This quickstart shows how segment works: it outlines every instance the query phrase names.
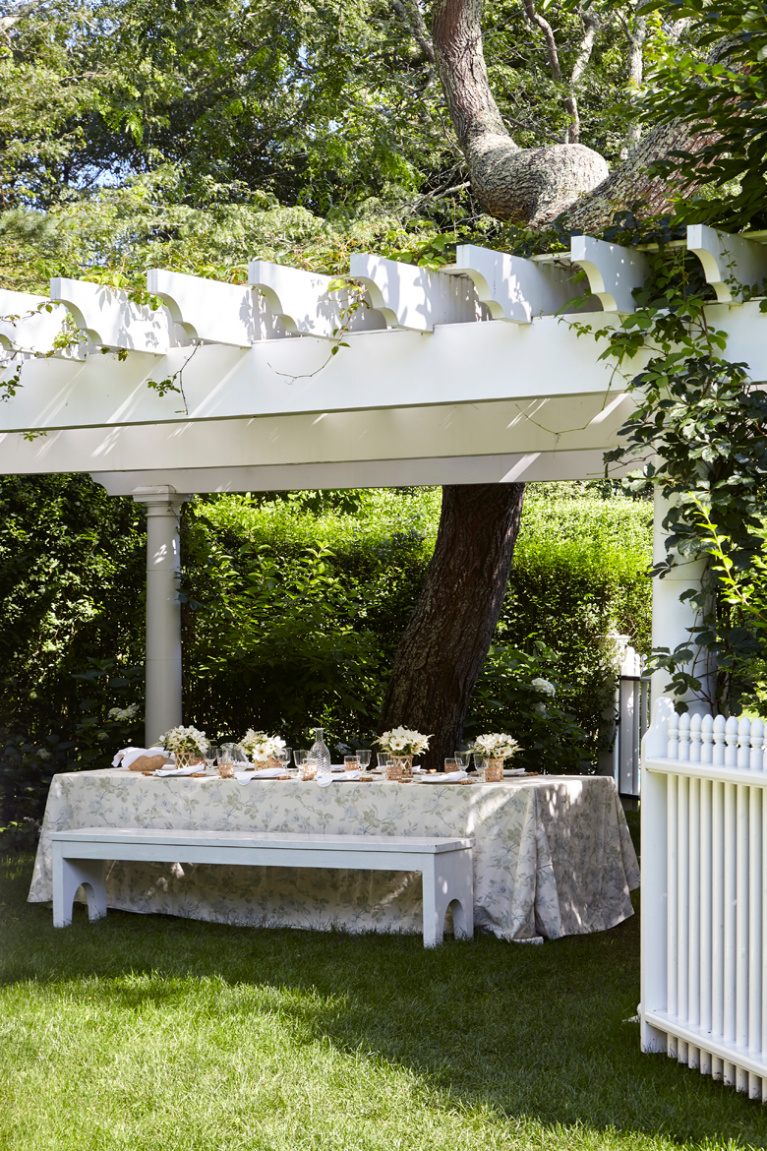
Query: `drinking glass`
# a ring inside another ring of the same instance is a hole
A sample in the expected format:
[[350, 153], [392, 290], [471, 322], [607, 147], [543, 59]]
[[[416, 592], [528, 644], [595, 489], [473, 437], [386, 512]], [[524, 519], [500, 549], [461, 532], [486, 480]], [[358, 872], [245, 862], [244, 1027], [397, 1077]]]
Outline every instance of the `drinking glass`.
[[307, 754], [301, 769], [301, 779], [305, 781], [314, 779], [317, 775], [319, 766], [317, 759], [309, 759], [309, 751]]
[[460, 756], [453, 756], [444, 758], [444, 768], [445, 772], [452, 772], [462, 770], [462, 761]]
[[282, 747], [277, 753], [275, 757], [280, 763], [283, 769], [287, 770], [290, 766], [292, 754], [292, 749], [288, 747]]
[[360, 768], [365, 769], [369, 767], [371, 758], [371, 751], [368, 749], [360, 749], [357, 753], [357, 757], [359, 761]]
[[361, 765], [359, 756], [356, 755], [344, 756], [344, 767], [345, 771], [356, 771], [360, 769]]
[[233, 758], [234, 744], [226, 744], [220, 746], [218, 750], [217, 760], [219, 775], [223, 778], [232, 778], [234, 771], [234, 762]]
[[216, 766], [219, 749], [216, 745], [209, 743], [206, 746], [204, 756], [206, 768], [210, 770]]
[[295, 749], [293, 753], [294, 760], [296, 768], [301, 769], [305, 764], [308, 753], [306, 750]]
[[378, 769], [385, 772], [386, 768], [391, 764], [391, 753], [379, 753], [377, 755], [377, 761]]
[[463, 770], [466, 770], [470, 766], [471, 762], [472, 752], [469, 750], [456, 750], [454, 754], [456, 760], [459, 760]]
[[484, 773], [486, 756], [478, 753], [474, 753], [474, 762], [476, 771], [480, 779], [484, 779]]

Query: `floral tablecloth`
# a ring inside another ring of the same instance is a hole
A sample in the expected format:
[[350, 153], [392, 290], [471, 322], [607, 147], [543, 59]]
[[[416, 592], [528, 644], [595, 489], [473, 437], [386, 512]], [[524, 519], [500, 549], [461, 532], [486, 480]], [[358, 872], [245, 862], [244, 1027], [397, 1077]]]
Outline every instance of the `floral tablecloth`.
[[[413, 835], [469, 836], [475, 838], [475, 925], [505, 940], [539, 940], [608, 929], [632, 914], [629, 891], [639, 885], [638, 865], [613, 779], [602, 777], [555, 777], [517, 778], [494, 784], [448, 784], [337, 782], [326, 788], [296, 780], [253, 781], [246, 786], [217, 778], [157, 778], [115, 769], [59, 774], [52, 781], [29, 897], [34, 902], [52, 899], [50, 832], [80, 826]], [[139, 912], [157, 912], [230, 924], [413, 933], [422, 930], [421, 879], [417, 873], [121, 863], [107, 865], [107, 900], [110, 907]]]

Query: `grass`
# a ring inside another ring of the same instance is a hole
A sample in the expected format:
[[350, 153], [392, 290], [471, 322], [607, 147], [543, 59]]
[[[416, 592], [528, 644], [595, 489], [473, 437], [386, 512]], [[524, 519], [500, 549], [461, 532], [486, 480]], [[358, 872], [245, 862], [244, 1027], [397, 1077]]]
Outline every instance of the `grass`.
[[0, 1148], [4, 1151], [284, 1151], [468, 1151], [472, 1149], [634, 1149], [767, 1147], [767, 1120], [762, 1107], [661, 1056], [641, 1056], [634, 1016], [638, 997], [638, 922], [636, 917], [610, 932], [535, 946], [513, 946], [483, 936], [471, 945], [452, 942], [426, 953], [417, 937], [381, 937], [250, 929], [115, 912], [93, 926], [78, 907], [72, 928], [55, 932], [48, 907], [25, 903], [31, 865], [30, 857], [14, 857], [0, 867]]

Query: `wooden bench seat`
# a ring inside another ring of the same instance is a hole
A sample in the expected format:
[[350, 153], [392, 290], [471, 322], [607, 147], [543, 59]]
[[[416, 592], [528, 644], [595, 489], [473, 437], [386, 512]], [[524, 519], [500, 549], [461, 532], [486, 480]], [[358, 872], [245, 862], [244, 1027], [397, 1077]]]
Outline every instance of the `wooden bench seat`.
[[271, 833], [91, 827], [52, 832], [53, 896], [54, 927], [71, 925], [73, 903], [80, 885], [85, 889], [90, 920], [96, 920], [106, 915], [105, 862], [113, 860], [174, 863], [332, 868], [421, 872], [423, 881], [423, 945], [430, 948], [442, 942], [446, 910], [452, 905], [455, 937], [469, 939], [473, 938], [473, 839], [462, 838], [284, 833]]

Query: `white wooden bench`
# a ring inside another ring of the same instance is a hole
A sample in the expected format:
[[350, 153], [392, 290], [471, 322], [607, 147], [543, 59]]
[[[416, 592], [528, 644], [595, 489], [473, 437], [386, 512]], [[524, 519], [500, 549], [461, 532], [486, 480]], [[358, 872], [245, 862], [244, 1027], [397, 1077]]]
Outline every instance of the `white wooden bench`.
[[74, 899], [80, 886], [85, 889], [90, 921], [106, 916], [105, 862], [114, 860], [150, 862], [417, 871], [423, 874], [423, 946], [434, 947], [443, 940], [445, 912], [452, 905], [455, 937], [473, 939], [473, 839], [460, 838], [241, 832], [120, 828], [79, 828], [52, 832], [53, 898], [53, 925], [60, 928], [71, 924]]

